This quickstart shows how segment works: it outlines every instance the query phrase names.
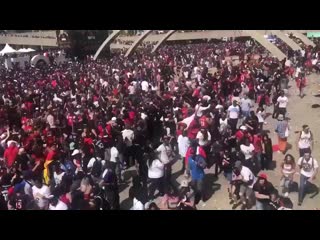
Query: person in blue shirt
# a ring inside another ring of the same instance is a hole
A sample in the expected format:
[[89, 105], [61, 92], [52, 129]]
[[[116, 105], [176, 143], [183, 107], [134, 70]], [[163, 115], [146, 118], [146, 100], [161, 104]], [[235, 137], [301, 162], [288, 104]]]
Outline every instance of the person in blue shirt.
[[196, 151], [194, 150], [191, 151], [191, 155], [188, 159], [188, 162], [192, 180], [191, 182], [191, 186], [193, 187], [195, 194], [195, 203], [197, 204], [200, 200], [204, 198], [203, 184], [203, 180], [205, 175], [204, 169], [196, 162]]

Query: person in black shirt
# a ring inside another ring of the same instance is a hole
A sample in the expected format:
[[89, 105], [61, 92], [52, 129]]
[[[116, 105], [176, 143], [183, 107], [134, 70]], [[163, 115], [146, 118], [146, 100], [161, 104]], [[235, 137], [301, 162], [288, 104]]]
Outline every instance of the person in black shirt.
[[271, 169], [271, 165], [273, 158], [272, 140], [270, 138], [267, 133], [266, 135], [265, 133], [262, 138], [263, 147], [262, 154], [261, 169], [263, 170], [267, 170]]
[[267, 210], [289, 210], [293, 208], [293, 204], [291, 200], [290, 199], [286, 197], [281, 196], [280, 197], [278, 192], [275, 188], [271, 193], [270, 197], [270, 201], [266, 207]]
[[20, 148], [18, 154], [16, 161], [16, 165], [21, 171], [28, 170], [28, 163], [30, 160], [24, 149], [25, 148]]
[[267, 180], [267, 175], [264, 173], [260, 173], [257, 181], [254, 185], [253, 188], [254, 194], [255, 192], [256, 202], [256, 209], [259, 210], [266, 210], [266, 206], [269, 204], [270, 200], [270, 196], [272, 192], [274, 189], [273, 185], [269, 182]]

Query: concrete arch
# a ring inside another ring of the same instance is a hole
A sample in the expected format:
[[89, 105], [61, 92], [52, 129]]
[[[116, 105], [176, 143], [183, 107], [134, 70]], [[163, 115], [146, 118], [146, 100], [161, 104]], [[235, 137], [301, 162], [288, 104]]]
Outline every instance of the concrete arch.
[[168, 31], [164, 37], [158, 41], [156, 45], [154, 47], [152, 51], [152, 53], [156, 52], [162, 43], [166, 41], [171, 35], [177, 31], [178, 30], [172, 30]]
[[95, 54], [93, 59], [96, 60], [99, 55], [101, 52], [105, 47], [106, 46], [110, 44], [123, 30], [113, 30], [112, 34], [108, 36], [106, 40], [103, 42]]
[[290, 31], [286, 31], [292, 33], [294, 36], [298, 38], [307, 45], [312, 45], [310, 46], [314, 47], [316, 46], [314, 42], [307, 38], [306, 36], [299, 32], [294, 30]]
[[302, 50], [302, 48], [291, 39], [282, 32], [278, 30], [271, 30], [272, 34], [277, 36], [278, 37], [289, 46], [292, 50], [296, 51], [298, 50]]
[[135, 40], [135, 41], [127, 51], [125, 55], [125, 57], [129, 57], [138, 45], [154, 30], [145, 30], [140, 37]]
[[266, 39], [264, 38], [263, 34], [259, 33], [258, 31], [250, 30], [245, 30], [243, 31], [249, 35], [249, 36], [257, 41], [269, 51], [272, 55], [280, 60], [282, 60], [287, 57], [286, 56], [286, 55], [279, 50], [275, 45], [271, 43]]

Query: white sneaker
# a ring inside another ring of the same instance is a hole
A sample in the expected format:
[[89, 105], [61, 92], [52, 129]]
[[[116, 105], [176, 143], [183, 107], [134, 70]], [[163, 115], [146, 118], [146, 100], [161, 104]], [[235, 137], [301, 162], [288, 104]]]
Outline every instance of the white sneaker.
[[289, 195], [289, 193], [287, 192], [283, 195], [286, 197], [290, 196]]

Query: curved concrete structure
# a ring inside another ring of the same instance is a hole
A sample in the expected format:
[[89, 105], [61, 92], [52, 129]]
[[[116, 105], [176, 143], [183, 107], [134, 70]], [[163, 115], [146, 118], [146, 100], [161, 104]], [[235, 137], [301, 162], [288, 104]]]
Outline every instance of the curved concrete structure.
[[101, 45], [95, 54], [93, 59], [96, 60], [99, 55], [106, 45], [110, 44], [123, 30], [113, 30], [112, 34], [107, 37], [107, 38]]
[[152, 51], [152, 53], [156, 52], [162, 43], [166, 41], [171, 35], [177, 31], [178, 30], [171, 30], [167, 32], [163, 38], [158, 41], [158, 42], [154, 47]]
[[127, 51], [125, 55], [125, 57], [129, 57], [131, 54], [140, 43], [154, 30], [145, 30], [140, 37], [135, 40], [135, 41]]
[[302, 50], [302, 48], [296, 43], [282, 32], [282, 31], [277, 30], [273, 30], [271, 31], [273, 35], [275, 35], [288, 45], [291, 49], [295, 51], [300, 50]]
[[280, 60], [282, 60], [287, 57], [286, 56], [286, 55], [280, 51], [277, 47], [266, 39], [265, 39], [263, 34], [259, 33], [258, 31], [250, 30], [244, 30], [247, 34], [257, 41], [269, 51], [272, 55]]
[[293, 30], [289, 31], [287, 31], [293, 34], [294, 36], [298, 38], [307, 45], [312, 45], [310, 46], [314, 47], [316, 46], [314, 42], [313, 42], [304, 35], [301, 33], [297, 31]]

